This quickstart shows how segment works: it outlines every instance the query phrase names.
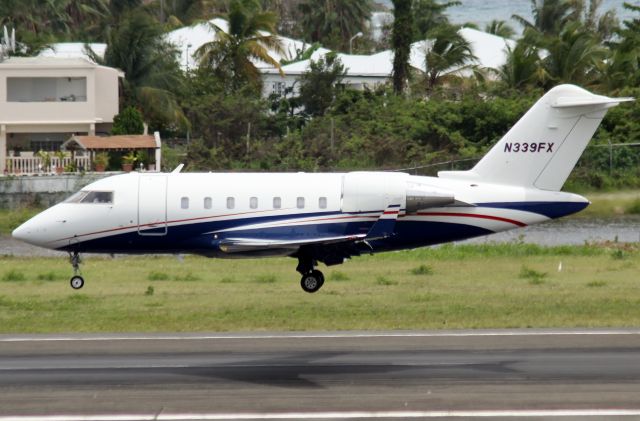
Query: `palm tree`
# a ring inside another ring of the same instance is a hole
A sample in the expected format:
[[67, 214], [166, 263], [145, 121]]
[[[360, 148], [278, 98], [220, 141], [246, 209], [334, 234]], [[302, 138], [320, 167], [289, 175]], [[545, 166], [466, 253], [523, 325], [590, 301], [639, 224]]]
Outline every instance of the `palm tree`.
[[173, 93], [180, 90], [181, 82], [181, 74], [176, 58], [177, 52], [174, 47], [164, 41], [162, 27], [154, 18], [141, 9], [124, 12], [118, 25], [109, 33], [108, 44], [103, 63], [123, 70], [126, 78], [123, 83], [124, 99], [124, 105], [133, 105], [140, 109], [146, 121], [161, 120], [176, 124], [186, 124], [186, 121]]
[[586, 29], [581, 22], [569, 22], [562, 30], [558, 37], [548, 39], [545, 46], [549, 54], [543, 60], [545, 69], [552, 83], [572, 83], [584, 85], [588, 85], [594, 82], [598, 76], [597, 72], [605, 56], [606, 50], [601, 46], [597, 37]]
[[302, 16], [301, 24], [305, 37], [312, 42], [320, 42], [331, 47], [344, 49], [348, 47], [349, 39], [359, 32], [363, 32], [372, 12], [372, 0], [306, 0], [298, 6]]
[[270, 50], [275, 52], [282, 53], [281, 40], [275, 35], [276, 27], [276, 15], [270, 12], [264, 12], [256, 8], [255, 2], [248, 0], [233, 0], [230, 5], [228, 16], [229, 31], [225, 32], [217, 26], [212, 24], [212, 28], [216, 33], [216, 39], [201, 46], [196, 53], [199, 58], [200, 66], [206, 68], [212, 68], [217, 75], [224, 80], [227, 80], [232, 91], [237, 91], [248, 83], [257, 89], [261, 86], [261, 75], [254, 62], [255, 61], [266, 63], [282, 71], [279, 63], [270, 54]]
[[510, 26], [503, 20], [497, 20], [495, 19], [485, 26], [485, 32], [499, 36], [505, 38], [512, 38], [515, 34], [514, 29]]
[[507, 47], [507, 62], [497, 70], [498, 77], [508, 88], [515, 89], [520, 89], [540, 83], [546, 79], [545, 72], [541, 61], [539, 52], [537, 47], [526, 40], [523, 39], [518, 41], [514, 48]]
[[568, 21], [576, 20], [579, 16], [579, 11], [576, 10], [576, 0], [531, 0], [533, 19], [533, 23], [518, 15], [512, 15], [512, 18], [522, 25], [526, 30], [528, 29], [536, 31], [545, 35], [557, 35]]
[[393, 85], [395, 94], [403, 94], [406, 83], [409, 77], [409, 60], [411, 49], [411, 43], [413, 39], [413, 34], [406, 28], [413, 28], [413, 16], [411, 6], [411, 0], [394, 0], [394, 18], [392, 38], [392, 43], [394, 52], [393, 71]]
[[586, 0], [574, 0], [576, 4], [575, 7], [586, 29], [593, 33], [597, 34], [602, 41], [608, 40], [612, 37], [619, 25], [615, 10], [611, 9], [601, 14], [599, 13], [599, 9], [602, 3], [602, 0], [588, 0], [588, 5], [586, 4]]
[[442, 3], [436, 0], [415, 0], [412, 5], [414, 20], [414, 41], [422, 40], [429, 37], [429, 34], [437, 28], [441, 26], [450, 24], [446, 12], [449, 7], [462, 5], [460, 1], [449, 1]]
[[436, 85], [443, 81], [446, 77], [450, 76], [464, 68], [470, 68], [473, 61], [477, 59], [472, 52], [470, 43], [458, 33], [456, 28], [450, 25], [438, 27], [432, 34], [433, 38], [427, 41], [427, 49], [425, 57], [426, 73], [426, 84], [427, 92], [431, 92]]
[[[221, 0], [177, 0], [165, 1], [161, 11], [161, 20], [166, 21], [170, 27], [176, 28], [190, 25], [197, 21], [210, 19], [211, 17], [224, 11]], [[156, 3], [155, 6], [156, 11], [160, 12], [160, 5]]]
[[[610, 48], [610, 52], [602, 67], [602, 82], [603, 88], [608, 91], [617, 90], [627, 86], [638, 86], [640, 83], [640, 18], [637, 17], [630, 20], [624, 21], [624, 27], [617, 30], [617, 36], [616, 40], [609, 43]], [[640, 6], [635, 6], [624, 2], [624, 7], [628, 10], [640, 13]]]
[[73, 38], [77, 40], [79, 36], [84, 41], [97, 40], [102, 34], [101, 23], [110, 17], [109, 0], [66, 0], [64, 4], [64, 9], [70, 25]]

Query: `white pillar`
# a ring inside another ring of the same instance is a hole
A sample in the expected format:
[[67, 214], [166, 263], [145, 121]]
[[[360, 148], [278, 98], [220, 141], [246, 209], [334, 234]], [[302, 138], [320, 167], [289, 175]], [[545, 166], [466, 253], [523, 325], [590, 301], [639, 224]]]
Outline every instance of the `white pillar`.
[[7, 146], [6, 125], [2, 124], [0, 127], [0, 175], [4, 174], [6, 167], [7, 150]]
[[93, 136], [95, 136], [95, 123], [90, 123], [89, 128], [88, 135]]
[[157, 172], [161, 172], [161, 141], [160, 134], [158, 131], [154, 132], [154, 137], [156, 144], [155, 154], [156, 170]]

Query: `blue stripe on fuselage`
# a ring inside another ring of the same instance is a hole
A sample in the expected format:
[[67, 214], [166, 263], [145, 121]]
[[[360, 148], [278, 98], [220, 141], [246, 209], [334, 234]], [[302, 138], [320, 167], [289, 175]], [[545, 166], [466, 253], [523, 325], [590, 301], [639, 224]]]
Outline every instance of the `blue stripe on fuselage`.
[[588, 202], [495, 202], [493, 203], [477, 203], [477, 207], [482, 207], [517, 210], [540, 214], [553, 219], [576, 213], [586, 208], [589, 204]]
[[[316, 217], [325, 218], [346, 215], [339, 212], [318, 212], [305, 214], [266, 216], [256, 216], [236, 219], [199, 221], [168, 226], [167, 234], [163, 236], [141, 236], [138, 232], [120, 233], [81, 242], [59, 249], [72, 251], [114, 253], [185, 253], [210, 254], [218, 249], [212, 232], [256, 224], [282, 221], [300, 218]], [[398, 219], [393, 237], [372, 242], [375, 250], [388, 250], [412, 248], [466, 239], [493, 233], [489, 230], [466, 224], [424, 221], [409, 221]], [[285, 226], [240, 230], [220, 233], [218, 239], [229, 238], [242, 238], [284, 240], [300, 240], [324, 237], [361, 234], [368, 232], [376, 220], [372, 219], [367, 221], [349, 222], [349, 221], [328, 223], [321, 221], [315, 224]], [[478, 207], [510, 209], [537, 213], [552, 218], [568, 215], [584, 209], [589, 203], [573, 202], [508, 202], [504, 203], [478, 203]]]

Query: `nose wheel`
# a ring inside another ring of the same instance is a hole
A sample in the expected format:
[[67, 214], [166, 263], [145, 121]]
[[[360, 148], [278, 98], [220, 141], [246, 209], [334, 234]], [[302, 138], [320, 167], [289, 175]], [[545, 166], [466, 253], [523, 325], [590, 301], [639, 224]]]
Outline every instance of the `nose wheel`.
[[70, 280], [70, 284], [72, 288], [77, 290], [82, 288], [84, 285], [84, 281], [83, 277], [78, 275], [79, 276], [73, 276]]
[[70, 257], [70, 262], [72, 266], [74, 271], [74, 275], [70, 278], [70, 286], [76, 290], [81, 289], [84, 285], [84, 280], [80, 273], [80, 268], [81, 258], [78, 252], [72, 252], [74, 253], [69, 253]]

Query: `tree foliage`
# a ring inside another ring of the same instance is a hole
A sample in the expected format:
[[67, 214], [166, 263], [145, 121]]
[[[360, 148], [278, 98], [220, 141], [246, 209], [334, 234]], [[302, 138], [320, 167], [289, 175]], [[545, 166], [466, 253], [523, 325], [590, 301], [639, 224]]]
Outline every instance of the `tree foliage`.
[[394, 54], [393, 65], [393, 86], [396, 94], [402, 94], [405, 89], [407, 81], [410, 76], [409, 69], [409, 58], [411, 50], [411, 43], [413, 40], [413, 34], [411, 28], [413, 28], [412, 0], [394, 0], [394, 19], [392, 35], [392, 46]]
[[252, 85], [259, 93], [261, 85], [261, 75], [254, 62], [259, 61], [280, 69], [280, 65], [277, 60], [271, 57], [269, 50], [282, 53], [281, 43], [276, 35], [276, 15], [271, 12], [262, 12], [255, 0], [231, 0], [229, 13], [227, 14], [229, 29], [227, 33], [212, 23], [211, 25], [216, 34], [216, 39], [201, 46], [197, 51], [201, 67], [209, 68], [213, 70], [219, 78], [228, 82], [228, 86], [234, 93], [246, 85]]
[[133, 106], [128, 106], [122, 110], [119, 114], [115, 116], [111, 133], [113, 135], [123, 135], [134, 134], [132, 135], [142, 134], [144, 130], [142, 114]]
[[331, 53], [316, 61], [311, 60], [309, 71], [304, 73], [300, 79], [300, 102], [304, 109], [306, 114], [310, 116], [319, 116], [324, 115], [333, 102], [338, 89], [338, 84], [340, 83], [346, 72], [342, 64], [336, 54]]

